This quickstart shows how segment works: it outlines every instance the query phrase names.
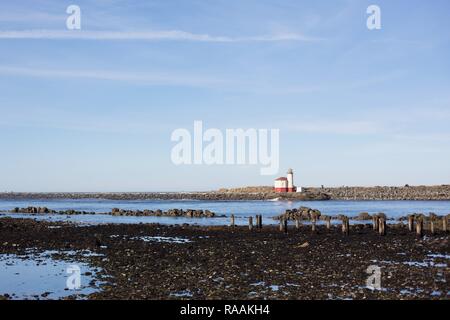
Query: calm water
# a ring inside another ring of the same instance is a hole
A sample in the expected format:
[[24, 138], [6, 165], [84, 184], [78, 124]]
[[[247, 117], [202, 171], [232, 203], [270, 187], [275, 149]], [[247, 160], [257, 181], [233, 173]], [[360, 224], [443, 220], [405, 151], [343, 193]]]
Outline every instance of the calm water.
[[[265, 218], [265, 223], [271, 222], [273, 216], [283, 213], [287, 209], [297, 208], [301, 206], [305, 206], [321, 210], [322, 213], [331, 215], [342, 214], [354, 216], [361, 212], [377, 213], [384, 212], [389, 217], [396, 218], [411, 213], [426, 213], [433, 212], [437, 214], [450, 214], [450, 201], [316, 201], [312, 202], [298, 201], [211, 201], [185, 200], [157, 200], [135, 201], [86, 199], [75, 200], [0, 200], [0, 212], [5, 212], [16, 207], [38, 206], [58, 210], [65, 210], [70, 209], [100, 213], [105, 212], [110, 212], [112, 208], [117, 208], [133, 210], [156, 209], [166, 210], [175, 208], [182, 209], [207, 209], [219, 214], [229, 215], [234, 214], [237, 218], [237, 224], [246, 224], [248, 216], [260, 214]], [[55, 220], [67, 220], [85, 223], [123, 223], [156, 222], [169, 224], [188, 223], [215, 225], [229, 224], [229, 218], [202, 219], [163, 217], [121, 217], [106, 215], [89, 215], [67, 216], [51, 215], [53, 216], [33, 216], [38, 219]], [[28, 217], [31, 215], [13, 215], [17, 216]]]
[[[96, 272], [87, 264], [74, 261], [70, 262], [66, 261], [52, 259], [52, 252], [49, 251], [44, 253], [21, 256], [13, 254], [0, 254], [0, 294], [9, 294], [12, 299], [58, 299], [72, 295], [89, 294], [99, 290], [98, 288], [90, 285], [91, 281], [94, 280], [93, 276], [86, 275], [86, 272]], [[67, 281], [70, 274], [67, 273], [68, 268], [75, 265], [80, 269], [80, 288], [70, 290], [67, 287]]]

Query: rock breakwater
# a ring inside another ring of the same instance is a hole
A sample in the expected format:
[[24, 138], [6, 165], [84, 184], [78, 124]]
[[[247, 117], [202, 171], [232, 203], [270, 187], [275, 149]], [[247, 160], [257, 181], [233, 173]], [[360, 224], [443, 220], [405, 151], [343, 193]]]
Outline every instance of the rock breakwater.
[[161, 216], [180, 217], [203, 218], [207, 218], [220, 217], [213, 212], [209, 210], [179, 209], [172, 209], [165, 211], [159, 210], [127, 210], [116, 208], [114, 208], [109, 212], [100, 213], [84, 211], [72, 210], [64, 210], [58, 211], [50, 209], [46, 207], [29, 207], [25, 208], [15, 208], [9, 211], [12, 213], [39, 214], [48, 214], [71, 215], [98, 214], [107, 214], [115, 216]]
[[315, 193], [320, 192], [329, 195], [331, 200], [450, 200], [450, 185], [430, 186], [412, 186], [406, 185], [402, 187], [379, 186], [373, 187], [348, 187], [322, 188], [306, 188], [305, 191]]
[[210, 192], [203, 192], [181, 193], [172, 192], [168, 193], [151, 192], [137, 193], [15, 193], [11, 192], [7, 193], [0, 193], [0, 199], [13, 200], [34, 199], [38, 200], [49, 199], [95, 199], [118, 200], [191, 200], [214, 201], [259, 200], [270, 200], [274, 199], [285, 200], [311, 201], [316, 200], [330, 200], [329, 196], [320, 192], [288, 193], [283, 194], [272, 192], [258, 192], [254, 193], [240, 192], [219, 192], [214, 191]]

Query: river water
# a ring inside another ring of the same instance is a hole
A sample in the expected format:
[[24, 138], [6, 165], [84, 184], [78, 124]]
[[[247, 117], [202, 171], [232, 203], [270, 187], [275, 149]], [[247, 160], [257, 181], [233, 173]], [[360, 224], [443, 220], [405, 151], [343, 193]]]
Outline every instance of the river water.
[[[221, 225], [228, 224], [230, 215], [235, 214], [237, 224], [247, 224], [247, 216], [253, 216], [257, 214], [262, 214], [265, 224], [273, 222], [272, 217], [283, 213], [285, 210], [305, 206], [320, 210], [324, 214], [331, 215], [344, 214], [350, 216], [355, 216], [361, 212], [367, 212], [371, 214], [383, 212], [390, 218], [397, 218], [412, 213], [426, 213], [433, 212], [441, 215], [450, 213], [450, 201], [339, 201], [335, 200], [329, 201], [219, 201], [185, 200], [112, 200], [87, 199], [25, 200], [0, 200], [0, 212], [2, 216], [8, 215], [18, 217], [32, 217], [38, 219], [58, 221], [63, 220], [90, 224], [95, 223], [149, 223], [156, 222], [166, 224], [178, 224], [185, 223], [205, 225]], [[164, 211], [171, 209], [207, 209], [220, 215], [225, 214], [228, 218], [195, 218], [173, 217], [139, 217], [115, 216], [99, 214], [93, 215], [76, 215], [72, 216], [58, 215], [43, 215], [33, 216], [26, 214], [10, 214], [6, 212], [16, 207], [29, 207], [27, 206], [44, 207], [55, 210], [74, 210], [101, 213], [110, 212], [112, 208], [117, 208], [131, 210], [142, 210], [146, 209], [153, 210], [160, 209]]]

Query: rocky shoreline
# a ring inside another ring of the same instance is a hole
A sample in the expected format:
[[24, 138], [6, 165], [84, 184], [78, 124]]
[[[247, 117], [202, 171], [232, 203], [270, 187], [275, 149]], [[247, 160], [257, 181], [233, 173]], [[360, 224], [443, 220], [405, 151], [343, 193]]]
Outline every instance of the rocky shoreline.
[[[450, 299], [449, 234], [440, 232], [432, 236], [427, 230], [423, 238], [418, 238], [403, 225], [389, 225], [385, 236], [381, 236], [368, 224], [351, 225], [349, 235], [343, 235], [338, 225], [328, 230], [319, 224], [313, 233], [308, 225], [296, 229], [291, 224], [286, 234], [274, 226], [265, 226], [261, 229], [251, 230], [246, 227], [233, 227], [167, 226], [155, 224], [135, 224], [77, 225], [71, 223], [36, 221], [32, 219], [0, 218], [0, 245], [2, 254], [21, 254], [26, 256], [31, 248], [35, 252], [56, 251], [59, 259], [69, 259], [76, 252], [88, 250], [94, 254], [79, 257], [96, 269], [94, 276], [100, 284], [100, 291], [85, 296], [73, 295], [68, 299], [245, 299], [333, 299], [441, 299], [446, 300]], [[367, 287], [368, 268], [375, 265], [381, 268], [381, 290], [373, 290]], [[4, 299], [11, 299], [11, 292], [0, 292]], [[44, 293], [38, 299], [46, 299]]]
[[[274, 220], [288, 220], [293, 221], [297, 220], [302, 221], [310, 221], [314, 220], [318, 221], [321, 220], [325, 221], [330, 220], [342, 220], [342, 218], [347, 216], [342, 214], [336, 215], [327, 215], [323, 214], [320, 210], [302, 206], [298, 208], [288, 209], [282, 214], [273, 217]], [[396, 221], [403, 222], [407, 221], [410, 216], [415, 220], [422, 220], [427, 223], [431, 221], [442, 221], [442, 219], [446, 219], [450, 222], [450, 213], [446, 215], [441, 216], [431, 212], [427, 214], [423, 213], [414, 213], [396, 218], [388, 217], [385, 213], [381, 212], [372, 215], [367, 212], [361, 212], [356, 216], [348, 218], [352, 220], [363, 221], [370, 221], [374, 218], [382, 218], [386, 220]]]
[[450, 200], [450, 185], [430, 186], [410, 186], [406, 185], [402, 187], [379, 186], [375, 187], [363, 187], [303, 188], [303, 192], [293, 193], [276, 193], [272, 191], [272, 187], [267, 186], [259, 187], [248, 187], [229, 189], [221, 189], [217, 191], [203, 192], [140, 192], [84, 193], [54, 192], [56, 193], [26, 193], [8, 192], [0, 193], [0, 199], [10, 200], [33, 199], [37, 200], [41, 199], [95, 199], [118, 200], [191, 200], [214, 201], [259, 200], [271, 200], [275, 199], [282, 200], [307, 201], [334, 200]]
[[272, 199], [307, 201], [330, 200], [329, 196], [323, 193], [308, 192], [302, 193], [290, 193], [283, 194], [271, 192], [245, 193], [202, 192], [182, 193], [173, 192], [167, 193], [152, 192], [136, 193], [17, 193], [12, 192], [8, 193], [0, 193], [0, 199], [9, 200], [37, 200], [60, 199], [94, 199], [117, 200], [191, 200], [214, 201], [258, 200], [274, 200]]
[[46, 207], [34, 207], [30, 206], [25, 208], [19, 208], [17, 207], [9, 211], [11, 213], [20, 213], [36, 215], [41, 214], [75, 215], [84, 215], [89, 214], [93, 215], [98, 214], [104, 214], [116, 216], [137, 216], [178, 217], [201, 218], [205, 218], [224, 217], [224, 215], [218, 215], [213, 212], [209, 210], [179, 209], [172, 209], [165, 211], [159, 210], [127, 210], [116, 208], [114, 208], [109, 212], [100, 213], [84, 211], [72, 210], [73, 209], [59, 211], [53, 210]]
[[329, 195], [331, 200], [450, 200], [450, 185], [430, 186], [410, 186], [406, 185], [402, 187], [381, 186], [373, 187], [355, 187], [315, 188], [306, 188], [305, 191], [314, 193], [319, 192]]

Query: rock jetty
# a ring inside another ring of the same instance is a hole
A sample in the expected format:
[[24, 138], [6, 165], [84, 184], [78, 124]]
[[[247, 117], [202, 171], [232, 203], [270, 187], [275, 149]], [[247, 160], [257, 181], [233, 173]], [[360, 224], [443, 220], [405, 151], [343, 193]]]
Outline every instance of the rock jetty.
[[317, 200], [329, 200], [331, 197], [323, 193], [308, 192], [300, 193], [287, 193], [283, 194], [272, 192], [258, 192], [254, 193], [240, 192], [226, 192], [213, 191], [209, 192], [175, 193], [177, 192], [163, 193], [156, 192], [144, 193], [12, 193], [0, 193], [0, 199], [14, 200], [33, 199], [39, 200], [50, 199], [96, 199], [119, 200], [191, 200], [214, 201], [228, 201], [251, 200], [271, 200], [275, 199], [284, 200], [312, 201]]
[[209, 210], [197, 210], [189, 209], [185, 210], [181, 209], [171, 209], [167, 211], [157, 210], [126, 210], [115, 208], [111, 211], [111, 215], [120, 216], [162, 216], [179, 217], [202, 218], [210, 218], [217, 217], [217, 215]]
[[285, 213], [282, 214], [274, 217], [274, 220], [307, 220], [320, 219], [321, 214], [322, 215], [320, 210], [308, 208], [309, 207], [303, 207], [291, 209], [286, 210]]
[[83, 211], [71, 210], [66, 210], [58, 211], [50, 209], [46, 207], [29, 207], [25, 208], [15, 208], [9, 211], [12, 213], [39, 214], [48, 214], [71, 215], [98, 214], [107, 214], [115, 216], [161, 216], [180, 217], [203, 218], [207, 218], [220, 217], [213, 212], [209, 210], [179, 209], [172, 209], [165, 211], [159, 210], [126, 210], [117, 208], [113, 208], [110, 212], [100, 213]]
[[275, 199], [282, 200], [300, 201], [329, 200], [450, 200], [450, 185], [432, 186], [412, 186], [406, 185], [403, 187], [391, 187], [387, 186], [367, 187], [361, 187], [309, 188], [303, 188], [302, 192], [290, 193], [277, 193], [273, 192], [273, 188], [269, 186], [236, 188], [230, 189], [220, 189], [216, 191], [204, 192], [150, 192], [128, 193], [117, 192], [111, 193], [20, 193], [10, 192], [0, 193], [0, 199], [14, 200], [33, 199], [96, 199], [119, 200], [191, 200], [214, 201], [265, 200], [271, 200]]
[[304, 188], [306, 192], [316, 193], [320, 192], [329, 195], [331, 200], [450, 200], [450, 185], [430, 186], [412, 186], [406, 185], [402, 187], [379, 186], [373, 187], [353, 187], [319, 188]]

